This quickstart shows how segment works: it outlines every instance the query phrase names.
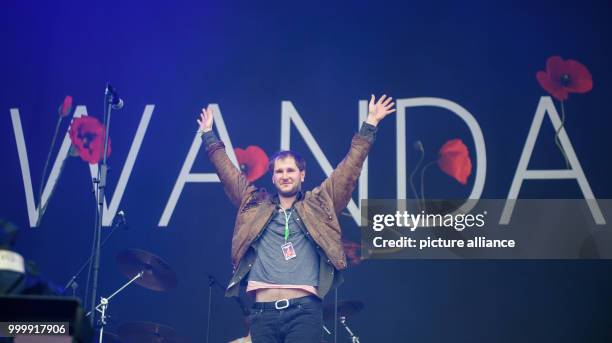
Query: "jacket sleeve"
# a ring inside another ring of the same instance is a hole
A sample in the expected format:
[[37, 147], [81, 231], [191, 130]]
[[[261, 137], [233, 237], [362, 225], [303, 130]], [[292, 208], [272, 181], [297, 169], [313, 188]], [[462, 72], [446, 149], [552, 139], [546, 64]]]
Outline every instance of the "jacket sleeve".
[[224, 188], [225, 193], [233, 204], [238, 208], [244, 199], [256, 189], [234, 165], [227, 155], [223, 142], [219, 140], [213, 132], [209, 131], [202, 134], [202, 138], [205, 144], [208, 155], [216, 170], [216, 172]]
[[376, 127], [368, 124], [364, 123], [359, 132], [352, 139], [350, 148], [348, 153], [333, 171], [329, 177], [319, 186], [320, 190], [330, 196], [332, 201], [335, 213], [340, 213], [348, 204], [350, 200], [357, 181], [360, 175], [363, 164], [374, 141], [375, 137]]

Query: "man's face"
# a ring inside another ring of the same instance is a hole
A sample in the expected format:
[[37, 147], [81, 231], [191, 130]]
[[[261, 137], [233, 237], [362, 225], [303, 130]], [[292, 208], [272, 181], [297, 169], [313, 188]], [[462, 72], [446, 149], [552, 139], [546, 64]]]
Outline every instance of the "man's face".
[[279, 194], [284, 197], [290, 197], [296, 194], [301, 188], [301, 184], [304, 180], [305, 175], [305, 171], [300, 171], [293, 157], [289, 156], [284, 158], [275, 160], [272, 180]]

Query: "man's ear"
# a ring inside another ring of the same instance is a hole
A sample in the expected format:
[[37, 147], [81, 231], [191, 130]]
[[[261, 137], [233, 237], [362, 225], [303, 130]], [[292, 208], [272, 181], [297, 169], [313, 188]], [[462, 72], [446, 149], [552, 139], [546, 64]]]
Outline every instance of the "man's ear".
[[303, 170], [300, 172], [301, 178], [301, 182], [304, 182], [305, 178], [305, 170]]

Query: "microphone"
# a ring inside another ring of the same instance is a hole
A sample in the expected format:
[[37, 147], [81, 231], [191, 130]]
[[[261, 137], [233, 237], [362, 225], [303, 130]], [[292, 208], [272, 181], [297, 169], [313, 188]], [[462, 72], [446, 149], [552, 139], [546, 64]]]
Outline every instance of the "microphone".
[[413, 145], [414, 149], [423, 153], [424, 153], [424, 147], [421, 141], [420, 140], [416, 140]]
[[209, 286], [218, 285], [221, 289], [225, 290], [223, 286], [216, 280], [214, 276], [208, 273], [206, 273], [208, 276], [209, 282]]
[[116, 110], [120, 109], [124, 106], [124, 102], [123, 101], [119, 96], [115, 88], [107, 82], [107, 86], [106, 91], [107, 95], [110, 95], [110, 100], [109, 102], [112, 108]]
[[125, 212], [122, 210], [121, 210], [117, 212], [117, 216], [114, 218], [112, 226], [116, 228], [123, 228], [127, 230], [130, 227], [127, 225], [127, 221], [125, 216]]

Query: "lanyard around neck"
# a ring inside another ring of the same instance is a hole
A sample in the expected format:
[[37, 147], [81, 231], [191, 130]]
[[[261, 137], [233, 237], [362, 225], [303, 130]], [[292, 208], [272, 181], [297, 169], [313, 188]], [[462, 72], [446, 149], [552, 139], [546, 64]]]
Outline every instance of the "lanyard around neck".
[[282, 210], [285, 217], [285, 226], [284, 235], [285, 241], [286, 243], [289, 237], [289, 221], [293, 212], [293, 208], [291, 208], [288, 215], [285, 209], [281, 207]]

